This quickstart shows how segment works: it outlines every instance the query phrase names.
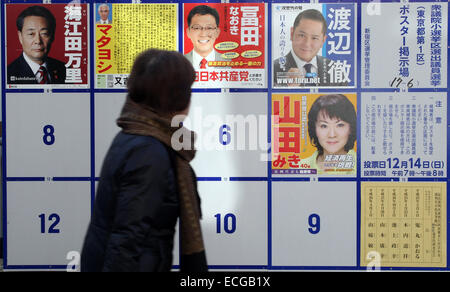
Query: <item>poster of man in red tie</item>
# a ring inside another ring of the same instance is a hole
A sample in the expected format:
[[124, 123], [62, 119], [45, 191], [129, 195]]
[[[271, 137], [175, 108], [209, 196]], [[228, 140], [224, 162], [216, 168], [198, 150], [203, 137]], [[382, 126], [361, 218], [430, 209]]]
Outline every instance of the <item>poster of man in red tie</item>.
[[216, 87], [221, 88], [256, 88], [265, 87], [266, 80], [265, 61], [265, 8], [264, 3], [209, 3], [205, 4], [193, 3], [184, 3], [184, 54], [193, 65], [196, 72], [196, 81], [193, 87], [202, 88]]
[[88, 42], [88, 13], [86, 4], [6, 4], [6, 37], [8, 45], [7, 50], [7, 88], [41, 88], [45, 87], [88, 88]]

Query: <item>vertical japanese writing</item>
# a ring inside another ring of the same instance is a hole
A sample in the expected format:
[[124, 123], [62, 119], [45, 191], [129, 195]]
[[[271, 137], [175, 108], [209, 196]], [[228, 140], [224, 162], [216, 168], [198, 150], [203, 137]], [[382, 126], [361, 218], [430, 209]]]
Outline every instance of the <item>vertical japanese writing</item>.
[[[328, 47], [329, 45], [328, 55], [352, 55], [351, 42], [352, 44], [351, 35], [351, 30], [350, 19], [352, 16], [352, 10], [344, 7], [339, 8], [330, 8], [327, 17], [329, 18], [328, 33]], [[328, 72], [330, 75], [330, 83], [340, 83], [351, 82], [350, 75], [351, 64], [347, 64], [347, 60], [343, 59], [343, 60], [334, 61], [330, 62]]]
[[425, 19], [426, 11], [424, 6], [419, 6], [417, 9], [417, 47], [418, 51], [416, 57], [416, 64], [419, 65], [423, 65], [425, 64], [425, 60], [424, 47], [426, 43], [425, 36]]
[[233, 35], [238, 35], [239, 31], [239, 26], [238, 26], [240, 21], [239, 16], [239, 7], [230, 6], [230, 13], [229, 11], [230, 18], [229, 22], [230, 26], [230, 34]]
[[430, 20], [431, 26], [431, 43], [430, 41], [431, 49], [431, 86], [437, 86], [441, 84], [441, 63], [442, 59], [441, 58], [441, 54], [442, 46], [441, 48], [442, 40], [442, 16], [441, 5], [431, 5], [431, 16]]
[[278, 45], [279, 45], [280, 50], [280, 54], [281, 56], [279, 60], [281, 70], [285, 70], [286, 58], [286, 43], [287, 39], [286, 30], [286, 20], [286, 15], [281, 13], [280, 18], [280, 25], [281, 29], [279, 41]]
[[241, 9], [242, 14], [241, 23], [241, 46], [251, 45], [254, 46], [259, 46], [259, 21], [258, 17], [259, 7], [257, 6], [242, 6]]
[[371, 32], [370, 28], [365, 28], [364, 35], [364, 85], [366, 86], [370, 86], [370, 52], [371, 48], [370, 46]]
[[97, 26], [97, 32], [98, 38], [96, 42], [97, 54], [98, 54], [97, 59], [97, 73], [106, 73], [113, 67], [112, 58], [112, 51], [113, 47], [111, 44], [111, 34], [110, 30], [112, 29], [112, 24], [102, 24]]
[[408, 18], [410, 13], [409, 6], [406, 4], [400, 7], [400, 35], [402, 39], [402, 44], [399, 49], [399, 75], [402, 77], [410, 77], [409, 66], [409, 51], [410, 53], [409, 47], [407, 44], [407, 37], [409, 33], [409, 20]]
[[66, 76], [65, 83], [82, 83], [82, 74], [81, 70], [82, 54], [82, 46], [83, 48], [82, 39], [83, 35], [82, 34], [81, 27], [79, 31], [79, 26], [81, 26], [82, 12], [81, 5], [66, 5], [64, 10], [65, 14], [64, 20], [65, 36], [65, 55], [68, 59], [67, 63], [65, 64], [66, 68]]

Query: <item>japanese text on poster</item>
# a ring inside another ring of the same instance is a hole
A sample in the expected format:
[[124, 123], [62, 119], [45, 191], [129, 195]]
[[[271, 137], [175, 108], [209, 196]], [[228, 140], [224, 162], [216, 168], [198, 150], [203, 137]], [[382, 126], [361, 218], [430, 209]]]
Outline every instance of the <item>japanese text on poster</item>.
[[363, 182], [361, 186], [361, 266], [369, 265], [370, 259], [367, 255], [374, 251], [379, 254], [381, 267], [446, 267], [447, 235], [446, 227], [447, 223], [446, 200], [447, 192], [445, 183], [404, 183], [374, 182]]
[[177, 50], [177, 4], [141, 4], [137, 5], [129, 4], [98, 4], [96, 7], [97, 18], [96, 25], [96, 88], [126, 88], [127, 80], [135, 57], [141, 52], [147, 49], [152, 48], [171, 50]]
[[[88, 87], [88, 10], [86, 4], [70, 4], [61, 4], [34, 5], [26, 4], [6, 4], [6, 11], [7, 41], [8, 45], [7, 54], [7, 83], [9, 88], [79, 87]], [[38, 34], [36, 27], [41, 27]]]
[[381, 3], [378, 15], [367, 15], [367, 4], [363, 2], [362, 29], [362, 87], [383, 88], [447, 88], [447, 79], [448, 7], [448, 3], [424, 3]]
[[447, 143], [447, 101], [445, 93], [374, 93], [362, 95], [362, 114], [361, 152], [362, 162], [361, 169], [363, 177], [416, 177], [420, 178], [433, 177], [445, 177], [447, 173], [446, 159]]
[[207, 87], [234, 88], [265, 87], [265, 7], [263, 3], [242, 3], [224, 4], [214, 3], [208, 4], [184, 3], [184, 54], [192, 63], [196, 72], [194, 87], [201, 88]]
[[356, 130], [357, 126], [356, 103], [356, 94], [272, 94], [272, 101], [273, 114], [272, 119], [272, 173], [283, 175], [313, 175], [317, 174], [338, 175], [355, 175], [357, 163], [356, 158]]

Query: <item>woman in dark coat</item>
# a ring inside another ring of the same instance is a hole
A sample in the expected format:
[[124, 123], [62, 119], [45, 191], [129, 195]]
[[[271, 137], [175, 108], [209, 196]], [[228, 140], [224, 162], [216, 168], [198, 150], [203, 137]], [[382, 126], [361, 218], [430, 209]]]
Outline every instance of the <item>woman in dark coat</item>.
[[[194, 133], [179, 125], [171, 126], [171, 120], [176, 115], [188, 113], [191, 95], [191, 87], [195, 78], [195, 72], [189, 61], [178, 52], [151, 49], [142, 53], [135, 61], [128, 82], [128, 96], [117, 123], [122, 128], [113, 141], [103, 163], [93, 213], [84, 244], [81, 257], [81, 271], [170, 271], [172, 264], [173, 241], [177, 219], [180, 218], [180, 243], [181, 249], [180, 268], [181, 272], [200, 272], [207, 271], [206, 260], [200, 224], [201, 213], [195, 175], [189, 163], [194, 157], [193, 143]], [[186, 140], [182, 141], [172, 140], [175, 136]], [[180, 146], [189, 145], [191, 141], [189, 150]]]

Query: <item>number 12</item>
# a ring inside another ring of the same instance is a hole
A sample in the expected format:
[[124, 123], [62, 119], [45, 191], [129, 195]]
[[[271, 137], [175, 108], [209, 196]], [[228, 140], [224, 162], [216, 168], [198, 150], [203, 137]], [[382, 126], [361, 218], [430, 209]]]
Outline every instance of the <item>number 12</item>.
[[[50, 226], [48, 229], [48, 233], [60, 233], [60, 230], [56, 228], [56, 227], [60, 221], [60, 217], [58, 214], [54, 213], [48, 216], [48, 221], [54, 221]], [[46, 216], [45, 214], [41, 214], [38, 216], [41, 220], [41, 233], [46, 233]]]

